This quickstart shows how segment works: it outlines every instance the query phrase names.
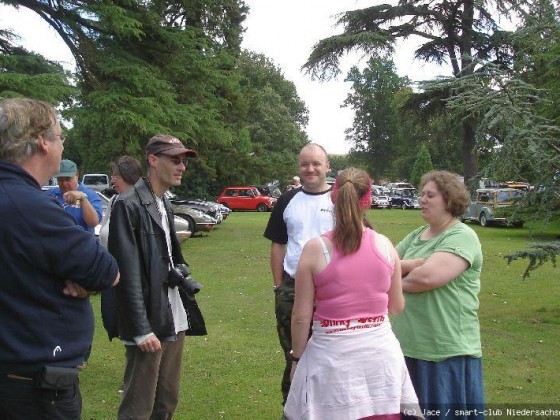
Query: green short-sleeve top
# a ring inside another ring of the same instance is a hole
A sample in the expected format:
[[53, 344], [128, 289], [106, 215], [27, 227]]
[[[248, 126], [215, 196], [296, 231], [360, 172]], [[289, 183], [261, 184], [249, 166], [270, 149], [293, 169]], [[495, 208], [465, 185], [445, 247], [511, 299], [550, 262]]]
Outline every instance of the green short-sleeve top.
[[392, 324], [394, 332], [399, 340], [405, 356], [426, 361], [439, 361], [456, 356], [464, 356], [481, 357], [480, 327], [478, 318], [480, 279], [483, 258], [479, 240], [475, 232], [463, 223], [458, 223], [433, 239], [421, 240], [420, 236], [428, 226], [420, 227], [405, 237], [396, 247], [401, 259], [429, 258], [434, 252], [449, 252], [464, 258], [469, 264], [469, 268], [453, 280], [441, 287], [420, 293], [405, 293], [405, 308], [402, 313], [393, 318]]

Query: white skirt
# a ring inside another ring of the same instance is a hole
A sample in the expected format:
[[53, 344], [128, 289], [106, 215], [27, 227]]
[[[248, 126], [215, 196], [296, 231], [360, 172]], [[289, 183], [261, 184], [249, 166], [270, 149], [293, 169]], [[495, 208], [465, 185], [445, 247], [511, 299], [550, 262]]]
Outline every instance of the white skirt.
[[421, 412], [416, 395], [407, 370], [400, 344], [394, 335], [389, 321], [386, 316], [365, 319], [342, 321], [313, 321], [313, 333], [297, 366], [284, 410], [287, 419], [319, 419], [354, 420], [373, 415], [394, 414], [411, 409], [417, 413]]

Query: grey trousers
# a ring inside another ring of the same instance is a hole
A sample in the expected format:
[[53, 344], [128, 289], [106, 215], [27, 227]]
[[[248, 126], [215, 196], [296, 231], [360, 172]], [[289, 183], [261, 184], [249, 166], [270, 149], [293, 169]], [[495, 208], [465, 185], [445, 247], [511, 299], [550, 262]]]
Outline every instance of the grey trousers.
[[151, 353], [142, 351], [136, 346], [126, 345], [126, 367], [124, 381], [124, 394], [118, 413], [118, 420], [132, 419], [137, 420], [163, 420], [171, 419], [178, 402], [180, 386], [182, 356], [184, 346], [185, 332], [180, 332], [177, 336], [177, 342], [163, 342], [161, 351]]

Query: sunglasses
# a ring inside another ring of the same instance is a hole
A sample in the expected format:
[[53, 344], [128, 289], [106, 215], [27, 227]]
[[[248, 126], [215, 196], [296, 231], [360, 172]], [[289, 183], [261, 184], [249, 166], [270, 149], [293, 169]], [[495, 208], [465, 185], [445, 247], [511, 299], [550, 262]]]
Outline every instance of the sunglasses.
[[175, 165], [179, 165], [182, 164], [186, 167], [190, 166], [189, 165], [189, 161], [185, 158], [181, 158], [177, 156], [171, 156], [163, 154], [158, 154], [154, 156], [160, 157], [164, 157], [170, 161]]

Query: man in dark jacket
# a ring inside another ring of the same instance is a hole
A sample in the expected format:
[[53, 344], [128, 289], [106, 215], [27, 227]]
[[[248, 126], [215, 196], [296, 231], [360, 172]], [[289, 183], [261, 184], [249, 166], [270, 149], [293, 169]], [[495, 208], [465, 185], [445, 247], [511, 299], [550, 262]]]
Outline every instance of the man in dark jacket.
[[81, 398], [76, 367], [83, 362], [93, 340], [94, 320], [91, 305], [87, 298], [87, 290], [97, 291], [110, 287], [118, 282], [119, 276], [116, 262], [91, 234], [81, 229], [53, 198], [40, 189], [59, 169], [63, 148], [64, 138], [54, 110], [44, 102], [27, 99], [8, 99], [0, 102], [0, 239], [0, 353], [0, 419], [26, 418], [81, 419]]
[[[121, 282], [117, 288], [118, 314], [118, 329], [121, 339], [126, 347], [126, 363], [123, 398], [118, 415], [118, 419], [167, 419], [172, 417], [178, 402], [182, 356], [185, 334], [196, 335], [206, 334], [204, 323], [194, 297], [199, 288], [177, 287], [176, 280], [188, 280], [176, 270], [185, 264], [175, 232], [170, 204], [164, 194], [171, 186], [179, 186], [187, 164], [186, 157], [197, 157], [197, 152], [185, 148], [179, 140], [171, 136], [157, 135], [150, 139], [146, 148], [149, 177], [140, 179], [135, 185], [119, 196], [113, 206], [110, 223], [108, 249], [118, 262], [121, 273]], [[200, 286], [190, 279], [189, 285]]]

